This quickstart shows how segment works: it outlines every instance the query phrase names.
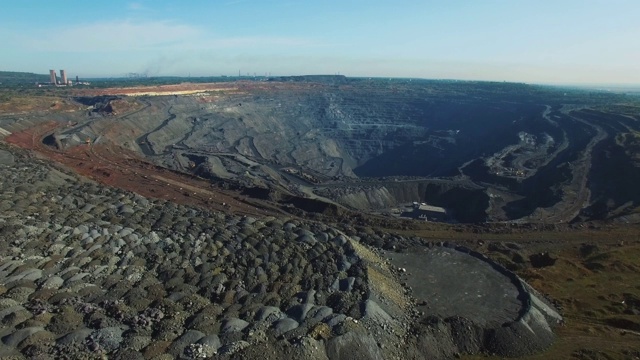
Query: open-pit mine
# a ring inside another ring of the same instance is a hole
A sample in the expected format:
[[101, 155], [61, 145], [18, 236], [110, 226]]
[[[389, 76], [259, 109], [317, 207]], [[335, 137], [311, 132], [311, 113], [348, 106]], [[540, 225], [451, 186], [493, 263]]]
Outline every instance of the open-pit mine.
[[[623, 94], [506, 83], [348, 78], [341, 76], [309, 76], [148, 86], [48, 89], [46, 94], [10, 95], [0, 106], [0, 240], [0, 358], [229, 359], [417, 359], [486, 356], [596, 359], [613, 353], [632, 358], [640, 355], [640, 269], [632, 254], [640, 254], [640, 98]], [[593, 348], [598, 341], [613, 344], [611, 349]]]

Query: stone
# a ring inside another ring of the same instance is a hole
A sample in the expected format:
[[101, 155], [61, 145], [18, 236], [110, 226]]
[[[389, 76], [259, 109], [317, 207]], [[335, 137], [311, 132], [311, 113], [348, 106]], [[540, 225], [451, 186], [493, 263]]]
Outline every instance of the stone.
[[334, 314], [334, 315], [323, 320], [324, 321], [332, 328], [340, 324], [346, 320], [347, 316], [343, 314]]
[[271, 306], [264, 306], [257, 311], [254, 319], [257, 321], [265, 321], [269, 323], [272, 323], [287, 316], [277, 307]]
[[119, 348], [120, 344], [123, 340], [122, 334], [126, 329], [126, 327], [105, 327], [107, 328], [100, 329], [93, 332], [89, 337], [95, 340], [103, 348], [108, 352], [113, 351]]
[[0, 311], [0, 323], [5, 326], [14, 326], [27, 319], [31, 317], [31, 313], [25, 308], [21, 305], [15, 305]]
[[222, 344], [218, 336], [218, 335], [213, 334], [204, 337], [199, 340], [198, 339], [198, 344], [200, 344], [204, 346], [207, 353], [211, 353], [212, 354], [208, 356], [212, 356], [212, 355], [217, 353], [219, 348], [223, 345]]
[[286, 318], [279, 320], [274, 323], [273, 327], [275, 334], [276, 338], [286, 333], [299, 327], [299, 323], [295, 320], [291, 318]]
[[317, 306], [319, 307], [315, 307], [308, 312], [305, 318], [310, 319], [316, 319], [321, 321], [322, 320], [333, 314], [333, 309], [329, 307], [325, 306]]
[[243, 320], [236, 318], [231, 318], [226, 320], [223, 324], [221, 331], [223, 333], [238, 332], [244, 330], [249, 324], [249, 323]]
[[27, 328], [21, 329], [3, 337], [2, 341], [5, 345], [14, 347], [29, 337], [36, 333], [42, 331], [46, 330], [42, 327], [29, 327]]
[[295, 320], [299, 322], [302, 322], [305, 318], [307, 314], [314, 306], [313, 304], [298, 304], [300, 305], [295, 305], [287, 310], [287, 315]]
[[369, 299], [364, 302], [364, 310], [365, 318], [369, 318], [379, 323], [384, 323], [392, 321], [391, 316], [382, 309], [375, 301]]
[[85, 340], [94, 330], [87, 328], [82, 328], [76, 330], [61, 337], [56, 342], [63, 345], [70, 345], [74, 343], [80, 344], [84, 344]]
[[[7, 298], [3, 298], [1, 299], [0, 300], [0, 314], [1, 314], [2, 311], [8, 308], [10, 308], [19, 304], [18, 302], [12, 299]], [[0, 318], [1, 320], [2, 316], [2, 315], [0, 315]]]
[[84, 277], [88, 276], [91, 274], [82, 272], [76, 274], [65, 281], [66, 284], [69, 284], [77, 281], [81, 281]]
[[168, 353], [174, 356], [178, 357], [182, 355], [186, 347], [192, 344], [196, 343], [206, 335], [200, 331], [194, 330], [188, 330], [181, 336], [172, 343], [168, 350]]
[[297, 242], [306, 243], [312, 245], [314, 245], [317, 241], [313, 236], [307, 235], [302, 235], [297, 238], [296, 239]]
[[33, 281], [37, 280], [41, 278], [43, 274], [43, 271], [39, 269], [35, 269], [31, 268], [33, 269], [28, 269], [23, 271], [16, 275], [6, 278], [3, 282], [4, 284], [8, 284], [15, 281]]

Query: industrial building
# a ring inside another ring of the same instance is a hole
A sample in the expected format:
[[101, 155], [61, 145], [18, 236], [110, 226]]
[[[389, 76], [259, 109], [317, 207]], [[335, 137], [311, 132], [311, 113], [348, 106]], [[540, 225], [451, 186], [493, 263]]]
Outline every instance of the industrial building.
[[[67, 76], [66, 72], [64, 69], [60, 70], [60, 81], [58, 81], [56, 70], [50, 70], [50, 82], [49, 80], [50, 85], [59, 86], [69, 86], [73, 85], [73, 81], [68, 79]], [[37, 86], [40, 87], [47, 84], [40, 84], [36, 83]], [[79, 83], [77, 76], [76, 78], [76, 83]]]
[[61, 82], [62, 85], [68, 85], [68, 82], [65, 70], [60, 70]]

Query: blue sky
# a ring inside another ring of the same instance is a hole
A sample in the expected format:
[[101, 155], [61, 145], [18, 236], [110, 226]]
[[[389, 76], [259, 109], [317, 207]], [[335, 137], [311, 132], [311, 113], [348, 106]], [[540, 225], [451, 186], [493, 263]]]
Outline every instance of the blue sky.
[[65, 69], [71, 77], [118, 76], [133, 72], [155, 75], [185, 75], [200, 76], [246, 74], [296, 75], [301, 74], [343, 74], [349, 76], [411, 77], [533, 82], [538, 83], [601, 83], [640, 84], [640, 0], [401, 0], [392, 1], [360, 0], [291, 1], [287, 0], [184, 0], [94, 1], [78, 0], [4, 1], [0, 15], [0, 40], [4, 45], [0, 55], [0, 70], [47, 73], [50, 68]]

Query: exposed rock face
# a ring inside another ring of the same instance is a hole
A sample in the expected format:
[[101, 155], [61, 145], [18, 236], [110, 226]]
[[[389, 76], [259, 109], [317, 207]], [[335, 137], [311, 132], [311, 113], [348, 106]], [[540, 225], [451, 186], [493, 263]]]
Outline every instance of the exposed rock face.
[[432, 204], [441, 204], [450, 210], [458, 221], [465, 222], [481, 222], [487, 220], [487, 214], [486, 210], [489, 204], [489, 199], [484, 188], [469, 183], [465, 184], [439, 180], [417, 180], [413, 181], [398, 181], [394, 182], [388, 181], [377, 184], [363, 184], [359, 186], [355, 184], [348, 187], [323, 189], [317, 192], [346, 206], [362, 210], [390, 208], [403, 203], [410, 203], [414, 201], [426, 202]]
[[[0, 118], [0, 135], [15, 132], [44, 120], [58, 122], [61, 126], [43, 140], [53, 148], [71, 150], [88, 143], [114, 146], [140, 154], [157, 164], [283, 202], [296, 198], [306, 209], [323, 207], [300, 199], [341, 205], [368, 212], [397, 206], [406, 201], [424, 201], [453, 210], [454, 219], [460, 222], [511, 221], [546, 223], [567, 223], [573, 220], [617, 218], [623, 222], [640, 222], [636, 209], [640, 204], [640, 163], [636, 155], [640, 146], [638, 113], [633, 106], [612, 106], [630, 101], [616, 93], [595, 95], [523, 84], [434, 81], [399, 79], [353, 79], [337, 76], [271, 78], [268, 82], [235, 82], [212, 84], [185, 84], [149, 89], [117, 89], [91, 90], [98, 97], [78, 96], [73, 106], [86, 110], [71, 113], [29, 114], [26, 119], [17, 116]], [[422, 180], [422, 185], [407, 184], [407, 180]], [[122, 94], [138, 95], [126, 98]]]

